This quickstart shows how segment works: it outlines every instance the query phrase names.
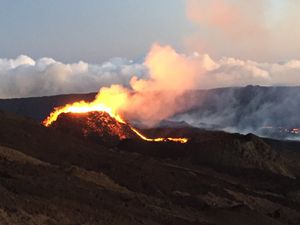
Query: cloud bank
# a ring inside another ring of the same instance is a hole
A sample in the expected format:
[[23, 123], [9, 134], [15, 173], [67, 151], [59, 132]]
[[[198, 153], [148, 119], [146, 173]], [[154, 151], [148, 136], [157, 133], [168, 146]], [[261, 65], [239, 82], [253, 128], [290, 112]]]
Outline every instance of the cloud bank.
[[55, 95], [59, 94], [76, 93], [97, 92], [100, 87], [116, 84], [128, 85], [130, 80], [133, 75], [140, 77], [146, 74], [146, 67], [142, 64], [133, 62], [123, 58], [115, 58], [99, 65], [91, 64], [81, 61], [77, 63], [69, 64], [65, 64], [50, 58], [43, 58], [36, 60], [34, 60], [28, 56], [21, 55], [14, 59], [0, 59], [0, 98], [11, 98], [37, 96]]
[[14, 59], [0, 59], [0, 98], [9, 98], [52, 95], [71, 93], [78, 93], [98, 91], [102, 87], [108, 87], [113, 84], [119, 84], [134, 90], [139, 90], [143, 89], [152, 90], [159, 89], [163, 87], [168, 90], [176, 89], [180, 90], [193, 89], [205, 89], [219, 87], [254, 85], [265, 85], [269, 86], [274, 85], [300, 85], [300, 60], [292, 60], [281, 63], [261, 63], [253, 61], [234, 58], [222, 58], [218, 60], [214, 60], [207, 53], [202, 55], [195, 53], [188, 55], [177, 53], [171, 46], [161, 46], [155, 43], [143, 63], [131, 61], [123, 58], [116, 58], [98, 65], [81, 62], [70, 64], [65, 64], [50, 58], [43, 58], [35, 60], [28, 56], [22, 55]]

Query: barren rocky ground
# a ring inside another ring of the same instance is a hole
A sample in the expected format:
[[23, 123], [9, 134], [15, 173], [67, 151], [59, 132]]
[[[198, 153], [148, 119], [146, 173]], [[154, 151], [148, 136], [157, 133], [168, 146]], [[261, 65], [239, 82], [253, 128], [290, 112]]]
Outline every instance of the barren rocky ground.
[[[188, 135], [192, 141], [186, 145], [170, 143], [147, 143], [137, 140], [126, 140], [109, 147], [89, 140], [85, 140], [53, 128], [46, 128], [34, 121], [5, 113], [0, 114], [0, 225], [55, 224], [69, 225], [82, 224], [180, 224], [231, 225], [292, 224], [296, 225], [300, 223], [300, 195], [299, 166], [294, 159], [300, 155], [295, 149], [291, 149], [288, 143], [283, 142], [275, 148], [273, 143], [261, 139], [253, 135], [239, 135], [185, 128], [168, 130], [160, 129], [143, 131], [149, 135]], [[284, 148], [289, 148], [286, 153]]]

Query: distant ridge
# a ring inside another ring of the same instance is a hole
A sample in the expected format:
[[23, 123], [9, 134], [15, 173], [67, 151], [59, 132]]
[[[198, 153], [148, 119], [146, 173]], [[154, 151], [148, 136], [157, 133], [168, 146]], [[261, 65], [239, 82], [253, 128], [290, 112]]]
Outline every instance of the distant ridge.
[[[300, 111], [300, 87], [287, 87], [283, 86], [277, 87], [270, 87], [249, 85], [245, 87], [236, 87], [220, 88], [205, 90], [192, 90], [186, 93], [178, 100], [179, 104], [187, 103], [187, 111], [175, 115], [172, 121], [180, 121], [196, 127], [217, 130], [224, 130], [229, 132], [248, 133], [255, 133], [256, 135], [279, 139], [285, 139], [300, 140], [300, 133], [291, 132], [293, 128], [300, 128], [300, 123], [299, 119]], [[54, 107], [81, 100], [92, 101], [97, 93], [90, 93], [88, 94], [75, 94], [15, 99], [4, 99], [0, 100], [0, 109], [20, 115], [28, 117], [40, 122], [52, 111]], [[163, 122], [157, 126], [171, 125], [170, 122]]]
[[83, 100], [88, 101], [92, 101], [97, 93], [88, 93], [86, 94], [68, 94], [51, 96], [35, 97], [24, 98], [6, 99], [0, 99], [0, 109], [9, 112], [28, 117], [38, 121], [41, 121], [47, 117], [54, 107], [60, 106], [77, 101]]

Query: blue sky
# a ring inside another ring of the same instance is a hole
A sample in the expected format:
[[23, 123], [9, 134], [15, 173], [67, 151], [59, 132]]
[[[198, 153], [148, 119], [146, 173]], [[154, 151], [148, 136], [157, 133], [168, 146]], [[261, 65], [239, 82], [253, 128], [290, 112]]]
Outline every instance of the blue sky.
[[163, 43], [173, 44], [177, 49], [182, 47], [182, 38], [189, 32], [191, 24], [185, 18], [185, 0], [153, 0], [149, 1], [133, 0], [89, 0], [85, 1], [81, 0], [12, 0], [0, 0], [1, 5], [0, 10], [0, 26], [1, 30], [0, 41], [0, 57], [15, 57], [21, 54], [29, 55], [34, 58], [46, 56], [67, 62], [82, 60], [93, 62], [100, 62], [113, 57], [126, 57], [135, 59], [140, 57], [147, 52], [153, 42], [157, 41]]

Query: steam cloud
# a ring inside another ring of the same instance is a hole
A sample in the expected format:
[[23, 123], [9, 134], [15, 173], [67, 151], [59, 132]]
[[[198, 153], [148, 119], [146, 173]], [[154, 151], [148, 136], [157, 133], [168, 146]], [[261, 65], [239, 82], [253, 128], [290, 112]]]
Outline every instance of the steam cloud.
[[134, 93], [130, 98], [130, 107], [126, 106], [124, 111], [128, 116], [128, 118], [136, 119], [140, 120], [149, 125], [152, 125], [175, 114], [184, 110], [189, 103], [181, 102], [182, 103], [177, 102], [178, 98], [184, 95], [185, 92], [199, 87], [203, 71], [202, 63], [202, 59], [198, 57], [179, 54], [169, 46], [162, 46], [155, 44], [150, 51], [145, 60], [145, 65], [149, 70], [149, 76], [141, 79], [134, 77], [130, 80], [130, 85]]

